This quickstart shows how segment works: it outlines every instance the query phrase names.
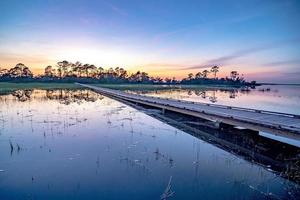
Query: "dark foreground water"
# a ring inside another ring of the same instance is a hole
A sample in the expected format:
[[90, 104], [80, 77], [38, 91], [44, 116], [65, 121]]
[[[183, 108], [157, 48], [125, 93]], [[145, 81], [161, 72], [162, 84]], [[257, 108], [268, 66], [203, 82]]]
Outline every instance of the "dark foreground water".
[[300, 187], [293, 182], [283, 178], [261, 166], [250, 162], [166, 124], [119, 102], [86, 90], [76, 91], [65, 91], [59, 90], [53, 91], [36, 90], [32, 91], [20, 91], [10, 94], [0, 96], [0, 199], [131, 199], [160, 199], [166, 188], [171, 176], [170, 189], [175, 192], [169, 199], [298, 199]]

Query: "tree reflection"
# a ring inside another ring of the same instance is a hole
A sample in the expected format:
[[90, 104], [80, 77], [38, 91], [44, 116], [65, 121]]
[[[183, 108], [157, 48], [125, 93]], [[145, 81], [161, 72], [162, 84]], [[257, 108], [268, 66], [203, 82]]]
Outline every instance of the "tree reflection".
[[195, 90], [195, 95], [199, 96], [204, 99], [206, 98], [206, 92], [204, 91], [199, 90]]
[[213, 91], [211, 96], [209, 96], [209, 100], [213, 103], [216, 103], [217, 102], [216, 91]]
[[[200, 96], [201, 98], [206, 99], [208, 96], [209, 101], [213, 103], [216, 103], [217, 101], [216, 90], [212, 90], [212, 91], [211, 95], [207, 94], [207, 92], [205, 91], [198, 90], [194, 90], [194, 93], [196, 96]], [[188, 92], [188, 94], [189, 96], [193, 94], [193, 93], [190, 89]]]
[[[233, 99], [237, 98], [239, 93], [243, 94], [251, 92], [253, 91], [248, 88], [241, 89], [227, 88], [214, 88], [206, 89], [208, 88], [202, 89], [198, 88], [198, 89], [165, 89], [151, 91], [147, 90], [127, 91], [125, 92], [131, 92], [139, 94], [149, 94], [153, 93], [159, 96], [171, 98], [172, 94], [178, 93], [179, 97], [181, 92], [185, 93], [189, 96], [195, 96], [203, 98], [201, 99], [206, 99], [212, 103], [217, 103], [219, 98], [221, 99], [225, 97], [221, 94], [228, 94], [228, 99]], [[93, 92], [89, 90], [81, 90], [59, 89], [52, 90], [40, 90], [46, 92], [46, 98], [52, 100], [56, 100], [63, 104], [67, 105], [73, 103], [82, 103], [83, 101], [88, 102], [93, 102], [100, 98], [104, 98], [102, 96]], [[11, 93], [19, 101], [23, 102], [29, 100], [33, 92], [32, 88], [31, 90], [17, 90]], [[268, 89], [260, 89], [256, 91], [268, 92], [272, 91]], [[8, 93], [3, 93], [4, 96]]]
[[233, 99], [237, 97], [237, 92], [235, 90], [231, 90], [230, 92], [229, 90], [229, 98]]
[[99, 99], [103, 99], [103, 96], [99, 94], [93, 92], [89, 90], [64, 90], [60, 89], [62, 90], [48, 90], [46, 91], [46, 95], [47, 99], [53, 100], [57, 100], [58, 101], [62, 104], [68, 105], [72, 103], [77, 103], [79, 104], [83, 102], [94, 102], [98, 100]]
[[53, 100], [57, 100], [62, 104], [68, 105], [72, 103], [77, 103], [79, 104], [85, 102], [94, 102], [98, 100], [99, 99], [103, 99], [103, 96], [99, 94], [93, 92], [89, 90], [47, 90], [46, 93], [46, 97], [49, 99]]
[[11, 93], [12, 96], [16, 97], [16, 100], [22, 102], [29, 101], [27, 100], [34, 99], [53, 100], [57, 101], [62, 104], [68, 105], [72, 103], [76, 103], [80, 104], [84, 102], [94, 102], [98, 100], [100, 100], [104, 98], [102, 95], [95, 93], [89, 90], [76, 90], [61, 89], [57, 90], [17, 90]]
[[31, 95], [33, 91], [34, 90], [17, 90], [13, 92], [12, 91], [12, 95], [19, 101], [24, 102], [30, 99]]
[[[159, 112], [145, 113], [157, 118], [157, 119], [183, 131], [203, 141], [207, 142], [248, 161], [259, 165], [287, 179], [300, 183], [300, 162], [299, 158], [300, 152], [300, 148], [295, 146], [266, 137], [262, 136], [257, 132], [246, 129], [237, 129], [233, 126], [227, 125], [221, 123], [219, 127], [215, 127], [213, 123], [195, 117], [173, 112], [171, 111], [164, 113], [163, 118]], [[157, 161], [162, 155], [158, 149], [154, 152]], [[198, 164], [198, 158], [194, 162], [197, 167]]]
[[206, 92], [204, 91], [203, 92], [202, 91], [200, 95], [204, 100], [207, 96], [206, 95]]
[[[238, 93], [242, 93], [243, 94], [251, 92], [251, 90], [247, 89], [231, 89], [225, 88], [227, 89], [209, 89], [203, 90], [199, 89], [191, 90], [187, 90], [187, 94], [188, 96], [192, 96], [194, 94], [197, 96], [201, 97], [203, 99], [207, 99], [211, 102], [214, 103], [218, 102], [218, 97], [220, 97], [220, 94], [225, 93], [225, 94], [229, 94], [227, 98], [234, 99], [238, 97]], [[159, 94], [158, 91], [157, 93]]]

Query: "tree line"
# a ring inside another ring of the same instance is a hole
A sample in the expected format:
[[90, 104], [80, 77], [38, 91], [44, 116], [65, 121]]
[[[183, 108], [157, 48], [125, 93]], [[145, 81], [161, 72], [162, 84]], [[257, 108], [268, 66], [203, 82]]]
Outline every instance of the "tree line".
[[[177, 80], [175, 77], [169, 78], [154, 77], [143, 71], [138, 71], [134, 73], [128, 73], [123, 67], [110, 68], [106, 69], [90, 64], [83, 64], [79, 62], [73, 63], [65, 60], [60, 62], [59, 62], [54, 66], [48, 65], [50, 66], [45, 67], [43, 75], [34, 76], [31, 70], [27, 66], [22, 63], [18, 63], [16, 66], [9, 69], [0, 68], [0, 81], [8, 81], [21, 82], [25, 81], [30, 82], [36, 81], [43, 82], [75, 82], [98, 83], [132, 83], [155, 84], [218, 84], [241, 85], [246, 85], [257, 84], [254, 82], [248, 83], [241, 77], [237, 71], [232, 71], [228, 77], [224, 78], [218, 78], [216, 74], [220, 71], [218, 66], [214, 66], [209, 70], [206, 69], [195, 74], [189, 73], [187, 77], [181, 80]], [[208, 78], [209, 74], [212, 74], [213, 78]]]

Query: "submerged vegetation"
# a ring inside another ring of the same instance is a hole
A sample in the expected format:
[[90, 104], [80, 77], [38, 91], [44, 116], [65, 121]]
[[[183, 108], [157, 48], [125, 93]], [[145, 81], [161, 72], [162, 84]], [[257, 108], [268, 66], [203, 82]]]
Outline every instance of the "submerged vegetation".
[[[16, 66], [9, 69], [0, 68], [0, 82], [38, 82], [71, 83], [76, 82], [91, 83], [114, 84], [166, 84], [170, 85], [181, 84], [224, 85], [241, 86], [256, 86], [256, 81], [246, 82], [243, 77], [241, 77], [237, 71], [232, 71], [228, 77], [222, 78], [216, 77], [219, 70], [219, 66], [213, 66], [210, 71], [208, 70], [204, 70], [193, 75], [192, 73], [188, 74], [188, 77], [178, 81], [174, 76], [172, 79], [168, 78], [155, 77], [151, 76], [146, 72], [138, 71], [134, 73], [130, 73], [121, 67], [105, 69], [91, 64], [83, 64], [79, 62], [74, 63], [66, 61], [62, 61], [53, 66], [49, 65], [44, 70], [44, 74], [42, 75], [34, 76], [30, 68], [22, 63], [18, 63]], [[211, 79], [208, 74], [213, 74]]]

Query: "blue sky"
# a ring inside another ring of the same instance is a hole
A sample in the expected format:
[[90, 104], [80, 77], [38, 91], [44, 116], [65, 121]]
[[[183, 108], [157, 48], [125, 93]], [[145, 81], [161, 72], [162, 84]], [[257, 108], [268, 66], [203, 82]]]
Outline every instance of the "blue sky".
[[121, 66], [133, 71], [139, 69], [149, 72], [154, 75], [184, 77], [189, 72], [196, 72], [212, 65], [219, 65], [221, 69], [220, 76], [225, 76], [232, 70], [238, 70], [248, 79], [255, 79], [261, 81], [291, 83], [300, 82], [300, 1], [207, 1], [193, 0], [187, 1], [171, 0], [126, 1], [58, 0], [28, 0], [24, 1], [0, 0], [0, 67], [10, 68], [19, 61], [31, 67], [39, 74], [48, 63], [54, 65], [57, 61], [65, 59], [75, 62], [77, 60], [105, 67]]

